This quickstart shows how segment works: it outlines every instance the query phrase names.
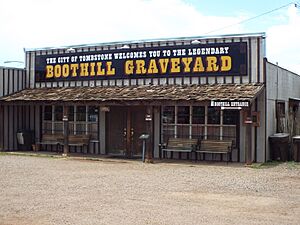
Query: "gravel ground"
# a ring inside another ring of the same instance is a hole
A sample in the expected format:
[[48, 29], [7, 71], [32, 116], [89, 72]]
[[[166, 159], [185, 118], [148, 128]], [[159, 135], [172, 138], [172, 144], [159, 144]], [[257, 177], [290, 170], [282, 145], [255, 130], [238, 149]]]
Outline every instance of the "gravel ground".
[[245, 167], [241, 164], [201, 163], [174, 162], [170, 163], [161, 162], [152, 164], [143, 164], [139, 161], [115, 160], [104, 159], [100, 161], [80, 160], [57, 158], [26, 157], [7, 155], [0, 155], [0, 225], [31, 225], [70, 224], [74, 225], [105, 224], [181, 224], [300, 224], [300, 164], [283, 163], [274, 167], [257, 169]]

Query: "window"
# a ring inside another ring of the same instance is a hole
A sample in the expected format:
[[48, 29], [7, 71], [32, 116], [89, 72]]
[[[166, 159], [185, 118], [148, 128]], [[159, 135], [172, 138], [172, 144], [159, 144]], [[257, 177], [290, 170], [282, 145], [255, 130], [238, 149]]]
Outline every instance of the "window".
[[88, 109], [88, 121], [91, 122], [97, 122], [98, 120], [98, 108], [95, 106], [89, 106]]
[[208, 107], [208, 124], [220, 124], [220, 110], [218, 108], [214, 107]]
[[63, 115], [63, 106], [55, 106], [54, 109], [54, 117], [55, 121], [62, 121]]
[[173, 106], [166, 106], [164, 107], [163, 108], [163, 119], [162, 117], [163, 123], [171, 123], [171, 124], [175, 123], [175, 107]]
[[239, 111], [237, 110], [224, 110], [223, 113], [223, 124], [228, 125], [237, 125], [238, 123], [239, 115]]
[[[225, 110], [221, 111], [220, 107], [200, 106], [167, 106], [162, 108], [162, 134], [161, 138], [165, 143], [170, 137], [185, 138], [214, 139], [219, 140], [233, 140], [236, 145], [237, 142], [237, 127], [239, 123], [240, 114], [240, 110]], [[223, 116], [223, 120], [221, 120], [221, 115]]]
[[195, 124], [204, 124], [205, 122], [205, 107], [203, 106], [195, 106], [193, 107], [192, 118], [192, 123]]
[[178, 106], [178, 110], [177, 121], [178, 124], [189, 124], [190, 122], [190, 107], [188, 106]]
[[[98, 115], [99, 111], [97, 106], [68, 106], [69, 134], [90, 134], [93, 141], [94, 140], [98, 140]], [[43, 133], [63, 133], [63, 120], [62, 122], [63, 114], [63, 106], [50, 106], [48, 105], [44, 107]]]
[[74, 121], [74, 106], [69, 106], [68, 111], [68, 120], [70, 121]]
[[45, 106], [44, 111], [44, 120], [47, 121], [52, 121], [52, 106]]
[[86, 121], [86, 106], [77, 106], [76, 117], [76, 121]]

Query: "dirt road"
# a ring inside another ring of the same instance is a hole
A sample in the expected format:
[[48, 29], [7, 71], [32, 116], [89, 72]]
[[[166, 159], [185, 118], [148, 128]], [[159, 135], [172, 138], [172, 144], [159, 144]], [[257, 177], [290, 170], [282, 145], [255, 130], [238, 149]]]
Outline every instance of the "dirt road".
[[16, 156], [0, 155], [0, 225], [31, 225], [70, 224], [74, 225], [129, 224], [223, 224], [300, 224], [300, 164], [281, 164], [274, 167], [257, 169], [245, 167], [241, 164], [197, 163], [165, 163], [143, 164], [139, 161], [124, 161], [114, 160], [95, 161]]

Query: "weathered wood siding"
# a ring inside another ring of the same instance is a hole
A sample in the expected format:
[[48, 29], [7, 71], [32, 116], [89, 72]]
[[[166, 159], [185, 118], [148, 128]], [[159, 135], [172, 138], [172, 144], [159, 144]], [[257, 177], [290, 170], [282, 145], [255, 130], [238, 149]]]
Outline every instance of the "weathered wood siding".
[[[165, 84], [211, 84], [222, 83], [230, 84], [234, 83], [238, 84], [251, 83], [265, 83], [264, 67], [265, 47], [265, 39], [264, 35], [249, 36], [223, 37], [209, 38], [205, 39], [201, 38], [201, 43], [220, 43], [243, 42], [247, 42], [248, 59], [247, 76], [227, 76], [219, 75], [217, 76], [205, 75], [194, 77], [145, 78], [135, 79], [96, 80], [84, 81], [68, 81], [46, 82], [35, 82], [35, 72], [34, 70], [35, 56], [40, 55], [56, 54], [61, 53], [66, 53], [67, 49], [45, 49], [26, 52], [26, 65], [30, 88], [53, 87], [101, 86], [117, 86], [140, 85], [145, 85], [152, 84], [156, 85]], [[258, 128], [253, 128], [253, 142], [252, 144], [254, 161], [264, 161], [264, 144], [262, 144], [265, 133], [264, 125]], [[134, 50], [138, 48], [164, 46], [175, 46], [190, 45], [192, 40], [183, 39], [183, 40], [158, 41], [134, 43], [130, 43], [130, 49]], [[240, 141], [239, 151], [233, 153], [235, 160], [244, 162], [245, 157], [245, 141], [246, 137], [244, 131], [244, 127], [241, 113], [240, 134], [239, 133]], [[117, 49], [121, 47], [122, 43], [117, 44], [109, 44], [81, 47], [73, 47], [78, 52], [85, 52], [97, 50], [101, 51], [104, 50]], [[90, 148], [91, 153], [105, 153], [105, 136], [103, 133], [99, 135], [100, 144], [93, 144]], [[160, 121], [160, 117], [156, 112], [154, 119], [155, 131], [159, 133], [155, 135], [154, 140], [155, 145], [160, 142], [160, 132], [159, 127]], [[253, 110], [260, 111], [262, 116], [264, 113], [264, 97], [260, 97], [253, 107]], [[100, 116], [100, 132], [106, 132], [104, 128], [101, 128], [105, 123], [105, 113]], [[159, 153], [156, 145], [154, 154], [157, 158]], [[34, 125], [37, 130], [39, 125]], [[36, 120], [35, 123], [41, 123]], [[41, 132], [38, 130], [37, 135]]]
[[[16, 133], [18, 129], [23, 128], [27, 128], [24, 122], [26, 114], [23, 113], [23, 107], [10, 105], [10, 106], [0, 104], [0, 151], [12, 150], [16, 150], [17, 148]], [[29, 86], [29, 79], [26, 79], [26, 71], [23, 69], [3, 67], [0, 67], [0, 97], [9, 95], [24, 89]]]
[[268, 138], [271, 134], [272, 135], [277, 132], [276, 129], [276, 101], [280, 101], [285, 103], [285, 115], [284, 128], [284, 132], [289, 132], [288, 129], [289, 102], [289, 98], [293, 98], [300, 99], [300, 75], [296, 74], [292, 72], [282, 68], [269, 62], [266, 62], [266, 74], [267, 72], [266, 87], [267, 92], [266, 95], [266, 102], [267, 106], [266, 118], [267, 132], [265, 142], [267, 148], [266, 155], [266, 160], [270, 159], [270, 150]]

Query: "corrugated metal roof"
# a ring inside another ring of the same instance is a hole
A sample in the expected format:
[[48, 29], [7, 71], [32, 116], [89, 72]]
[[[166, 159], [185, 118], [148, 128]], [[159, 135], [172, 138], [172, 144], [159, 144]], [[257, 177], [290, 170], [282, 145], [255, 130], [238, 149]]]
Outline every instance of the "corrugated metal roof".
[[125, 102], [142, 101], [146, 102], [163, 101], [189, 101], [198, 102], [214, 100], [224, 100], [252, 101], [260, 92], [264, 86], [263, 84], [213, 84], [209, 85], [156, 85], [134, 86], [108, 86], [86, 87], [69, 87], [45, 88], [27, 89], [0, 99], [1, 103], [13, 103], [18, 102], [22, 103], [43, 102], [83, 102], [96, 101], [100, 103], [119, 102]]
[[143, 43], [143, 44], [155, 42], [159, 42], [186, 41], [198, 40], [213, 39], [235, 38], [252, 37], [266, 37], [266, 35], [263, 31], [259, 33], [249, 33], [237, 34], [215, 35], [198, 36], [169, 38], [149, 39], [136, 40], [128, 41], [122, 41], [108, 42], [85, 44], [74, 45], [62, 46], [53, 47], [31, 48], [24, 48], [24, 52], [37, 51], [48, 50], [59, 49], [80, 48], [88, 47], [103, 46], [113, 46], [122, 45], [139, 44]]

